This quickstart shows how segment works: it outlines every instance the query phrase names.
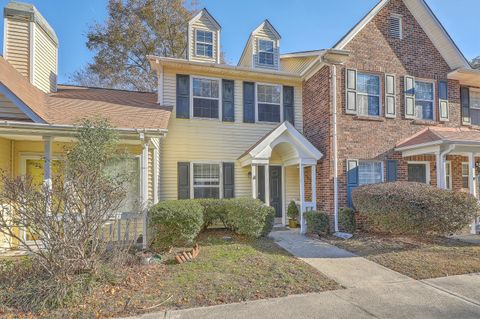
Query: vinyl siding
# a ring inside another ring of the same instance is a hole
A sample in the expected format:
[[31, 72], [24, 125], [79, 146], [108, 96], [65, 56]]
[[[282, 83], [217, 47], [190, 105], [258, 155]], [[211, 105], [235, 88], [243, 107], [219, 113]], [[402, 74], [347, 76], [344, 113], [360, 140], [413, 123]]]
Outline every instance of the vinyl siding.
[[33, 84], [43, 91], [47, 93], [56, 91], [57, 73], [57, 48], [54, 43], [41, 27], [40, 28], [37, 24], [34, 29], [35, 30], [34, 53]]
[[[243, 123], [243, 81], [256, 81], [251, 79], [235, 79], [235, 122], [223, 122], [218, 120], [198, 119], [176, 119], [174, 110], [169, 124], [167, 138], [161, 140], [160, 161], [160, 200], [177, 199], [177, 162], [206, 161], [228, 161], [235, 162], [235, 197], [251, 196], [251, 180], [248, 175], [250, 167], [242, 168], [237, 160], [242, 154], [260, 139], [275, 128], [278, 124]], [[164, 76], [164, 95], [165, 105], [175, 106], [176, 96], [176, 72], [172, 70], [166, 70]], [[298, 130], [302, 132], [301, 86], [295, 85], [295, 123]]]
[[301, 58], [284, 58], [280, 60], [280, 70], [286, 72], [297, 73], [299, 74], [303, 72], [317, 57], [303, 57]]
[[238, 64], [238, 65], [246, 67], [253, 67], [252, 56], [253, 55], [252, 48], [252, 42], [250, 37], [249, 39], [244, 50], [244, 54], [242, 55], [241, 59]]
[[[202, 17], [197, 20], [190, 26], [189, 31], [189, 59], [193, 61], [206, 62], [216, 62], [217, 53], [218, 31], [215, 26], [206, 16], [202, 15]], [[195, 45], [196, 35], [196, 30], [204, 30], [213, 32], [213, 37], [212, 41], [213, 43], [212, 58], [209, 57], [199, 56], [196, 55], [196, 49]]]
[[29, 118], [26, 114], [21, 111], [16, 105], [9, 100], [2, 94], [0, 92], [0, 118], [3, 119], [13, 119], [28, 120]]
[[29, 78], [30, 74], [30, 22], [26, 20], [7, 18], [6, 21], [6, 39], [4, 55], [11, 65], [18, 71], [27, 78]]
[[[252, 48], [253, 50], [254, 68], [272, 69], [279, 70], [279, 42], [269, 28], [264, 25], [262, 29], [261, 27], [256, 33], [253, 34]], [[274, 42], [274, 64], [271, 66], [260, 64], [259, 65], [258, 46], [259, 40], [269, 40]]]
[[290, 201], [298, 201], [300, 198], [300, 187], [299, 174], [299, 170], [298, 166], [291, 166], [285, 168], [285, 198], [284, 202], [285, 206], [285, 212], [287, 212], [287, 208]]

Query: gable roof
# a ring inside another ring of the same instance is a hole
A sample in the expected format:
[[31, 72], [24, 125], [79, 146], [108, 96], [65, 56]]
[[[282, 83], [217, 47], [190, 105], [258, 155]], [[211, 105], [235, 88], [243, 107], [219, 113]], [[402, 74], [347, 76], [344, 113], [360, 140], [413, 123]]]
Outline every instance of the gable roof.
[[273, 33], [277, 40], [280, 40], [281, 38], [280, 34], [279, 33], [273, 26], [269, 21], [268, 19], [265, 19], [259, 26], [252, 31], [251, 35], [253, 35], [257, 33], [258, 31], [264, 27], [266, 27]]
[[[470, 68], [470, 64], [459, 49], [448, 33], [430, 8], [424, 0], [402, 0], [406, 6], [440, 53], [451, 69], [456, 69], [461, 67]], [[382, 10], [391, 0], [382, 0], [368, 13], [343, 37], [334, 45], [333, 49], [344, 49], [347, 44]]]
[[58, 85], [56, 93], [46, 94], [34, 86], [0, 55], [0, 93], [6, 93], [7, 97], [36, 123], [73, 125], [83, 118], [99, 116], [109, 119], [114, 126], [119, 128], [150, 129], [166, 129], [171, 113], [171, 108], [158, 105], [156, 101], [157, 97], [155, 93], [138, 92], [64, 85]]
[[203, 16], [207, 17], [219, 30], [221, 29], [221, 25], [218, 22], [209, 12], [206, 8], [204, 8], [198, 12], [189, 22], [190, 26], [192, 24]]
[[424, 146], [443, 144], [480, 144], [480, 131], [467, 128], [457, 128], [439, 127], [433, 128], [433, 127], [422, 130], [396, 145], [396, 150], [402, 150]]

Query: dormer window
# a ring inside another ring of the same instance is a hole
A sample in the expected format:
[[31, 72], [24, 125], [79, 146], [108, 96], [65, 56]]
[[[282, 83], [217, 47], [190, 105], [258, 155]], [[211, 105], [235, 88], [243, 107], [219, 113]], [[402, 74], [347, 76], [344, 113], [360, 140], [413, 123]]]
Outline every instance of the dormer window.
[[196, 55], [198, 56], [209, 57], [213, 57], [213, 32], [209, 31], [201, 30], [196, 30]]
[[259, 62], [260, 64], [273, 66], [274, 64], [274, 45], [273, 41], [267, 40], [259, 40], [259, 44], [258, 42], [259, 48]]
[[401, 39], [403, 38], [402, 21], [402, 15], [393, 14], [390, 16], [389, 23], [389, 36], [392, 38], [397, 39]]

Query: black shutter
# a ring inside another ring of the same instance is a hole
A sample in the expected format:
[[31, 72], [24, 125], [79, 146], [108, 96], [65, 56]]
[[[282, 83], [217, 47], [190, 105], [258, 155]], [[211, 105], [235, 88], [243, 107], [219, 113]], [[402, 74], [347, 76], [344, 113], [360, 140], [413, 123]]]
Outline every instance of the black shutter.
[[290, 86], [284, 86], [283, 89], [283, 100], [284, 116], [284, 120], [289, 122], [293, 125], [295, 125], [294, 120], [294, 88]]
[[243, 121], [246, 123], [254, 123], [255, 121], [255, 84], [252, 82], [244, 82], [243, 85]]
[[223, 121], [234, 122], [234, 81], [232, 80], [222, 80], [222, 119]]
[[469, 88], [467, 87], [461, 87], [461, 99], [462, 113], [462, 117], [463, 123], [467, 124], [471, 124], [470, 113]]
[[397, 174], [398, 168], [397, 170], [398, 165], [398, 161], [396, 160], [387, 160], [387, 182], [393, 182], [397, 181]]
[[223, 163], [223, 197], [226, 198], [233, 198], [234, 196], [234, 163]]
[[177, 74], [176, 79], [176, 118], [190, 118], [190, 80], [188, 75]]
[[359, 183], [358, 170], [358, 160], [347, 160], [347, 206], [353, 208], [352, 197], [352, 193], [355, 188], [358, 187]]
[[178, 199], [190, 199], [190, 163], [186, 162], [178, 162]]

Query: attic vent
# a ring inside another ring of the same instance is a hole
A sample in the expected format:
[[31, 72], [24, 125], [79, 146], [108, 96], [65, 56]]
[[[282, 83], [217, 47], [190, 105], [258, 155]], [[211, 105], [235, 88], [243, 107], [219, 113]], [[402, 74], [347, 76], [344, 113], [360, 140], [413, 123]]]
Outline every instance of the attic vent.
[[403, 36], [402, 31], [402, 17], [398, 15], [392, 15], [391, 17], [390, 15], [389, 35], [392, 38], [398, 39], [402, 39]]

